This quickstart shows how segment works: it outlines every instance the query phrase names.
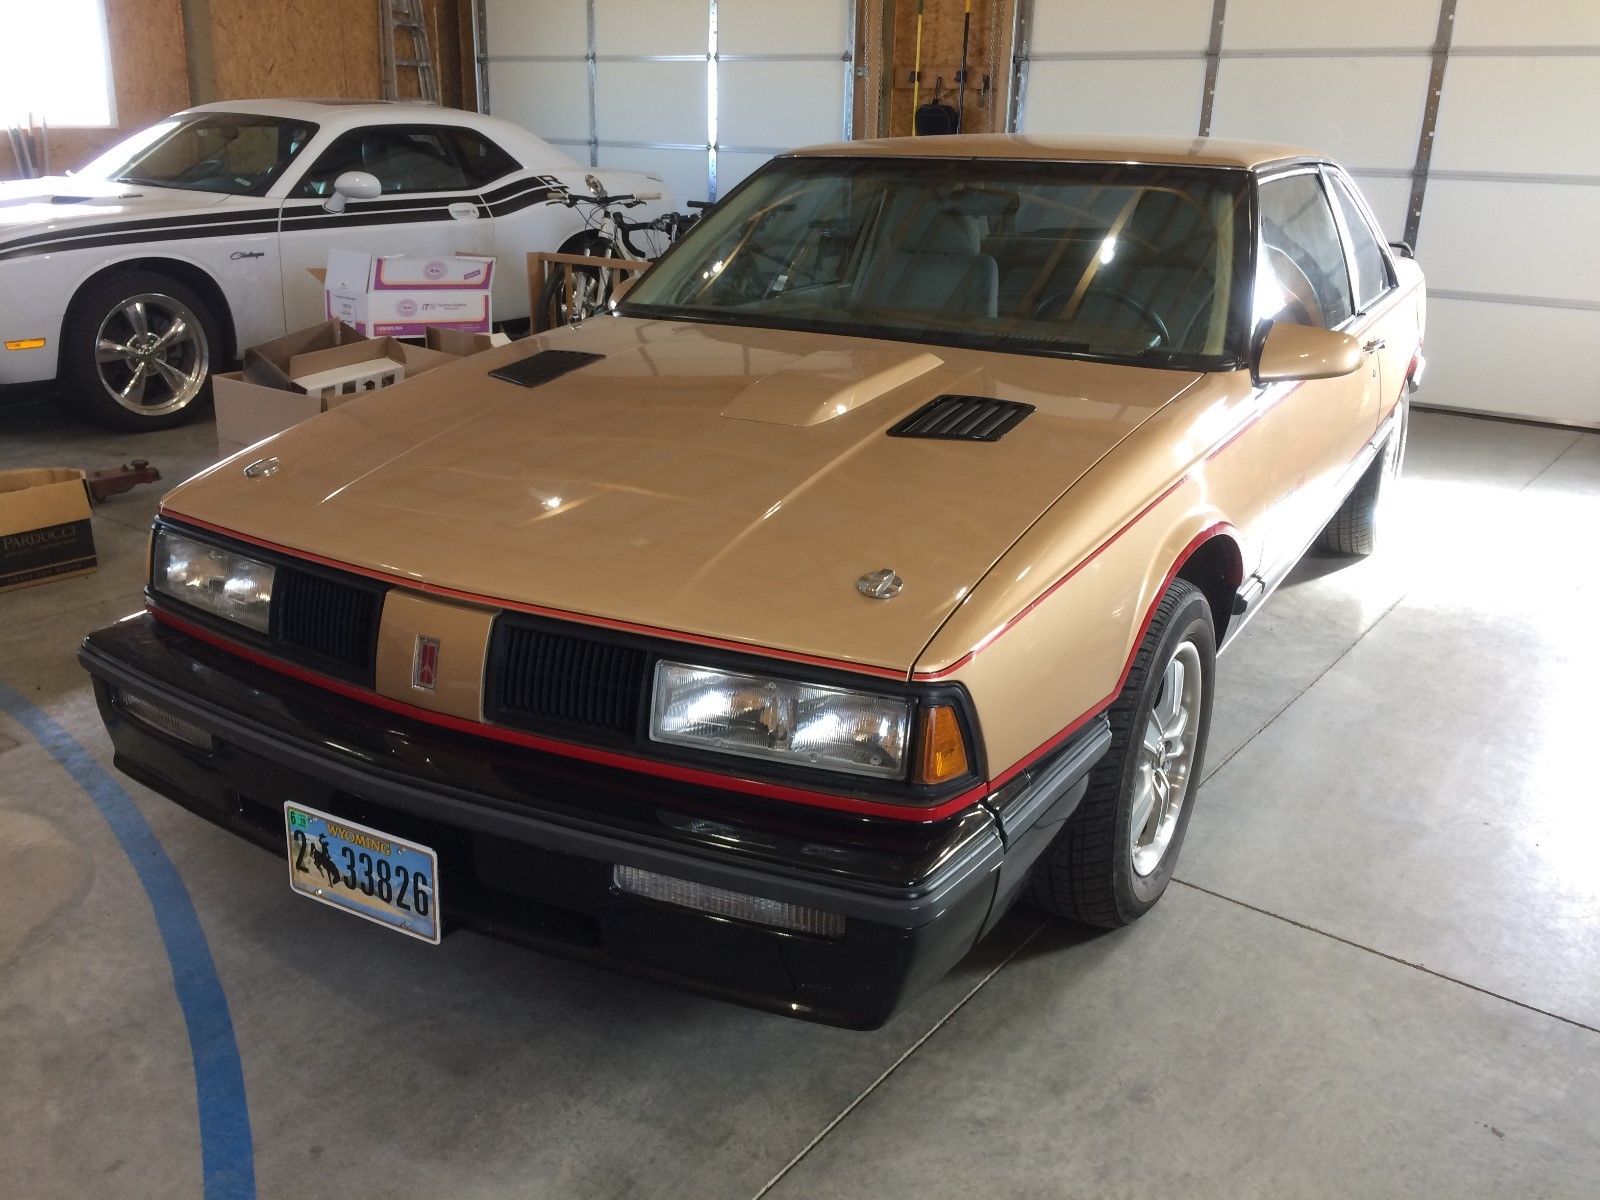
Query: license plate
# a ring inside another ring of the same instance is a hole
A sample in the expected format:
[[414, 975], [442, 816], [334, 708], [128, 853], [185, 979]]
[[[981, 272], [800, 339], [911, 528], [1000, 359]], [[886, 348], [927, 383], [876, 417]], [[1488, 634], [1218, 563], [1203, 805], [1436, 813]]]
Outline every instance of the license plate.
[[433, 944], [440, 942], [436, 853], [428, 847], [297, 804], [284, 803], [291, 886], [295, 892]]

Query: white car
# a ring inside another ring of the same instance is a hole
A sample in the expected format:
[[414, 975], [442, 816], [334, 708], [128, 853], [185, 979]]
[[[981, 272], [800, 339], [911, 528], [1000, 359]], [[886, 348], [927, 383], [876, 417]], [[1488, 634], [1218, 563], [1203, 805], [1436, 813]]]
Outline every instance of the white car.
[[321, 286], [307, 269], [325, 266], [330, 248], [389, 254], [494, 254], [509, 268], [496, 272], [492, 305], [499, 322], [529, 317], [525, 252], [582, 248], [593, 207], [562, 203], [568, 193], [655, 196], [629, 215], [645, 221], [672, 208], [656, 176], [581, 166], [530, 132], [504, 120], [424, 104], [269, 100], [209, 104], [182, 111], [125, 140], [77, 174], [0, 185], [0, 385], [62, 379], [64, 396], [86, 417], [125, 430], [157, 429], [180, 423], [209, 396], [209, 373], [232, 361], [241, 349], [323, 319]]

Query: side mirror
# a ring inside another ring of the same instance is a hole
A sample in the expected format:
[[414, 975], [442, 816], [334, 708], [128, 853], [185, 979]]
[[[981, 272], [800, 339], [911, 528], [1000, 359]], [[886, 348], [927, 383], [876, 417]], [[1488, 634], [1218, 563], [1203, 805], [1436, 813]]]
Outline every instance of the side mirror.
[[1363, 355], [1361, 343], [1347, 334], [1316, 327], [1276, 322], [1270, 325], [1255, 354], [1253, 375], [1257, 383], [1337, 378], [1353, 373], [1361, 366]]
[[323, 206], [325, 211], [336, 214], [344, 212], [347, 199], [368, 200], [379, 198], [383, 186], [376, 176], [364, 171], [347, 171], [339, 175], [334, 182], [333, 192], [327, 198]]

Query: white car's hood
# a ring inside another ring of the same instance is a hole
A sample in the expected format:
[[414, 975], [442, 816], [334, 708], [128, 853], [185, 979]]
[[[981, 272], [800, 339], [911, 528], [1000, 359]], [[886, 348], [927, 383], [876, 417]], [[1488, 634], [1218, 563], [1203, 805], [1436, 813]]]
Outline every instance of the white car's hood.
[[132, 219], [158, 218], [211, 209], [229, 198], [225, 194], [137, 185], [77, 177], [53, 176], [36, 179], [0, 183], [0, 250], [22, 238]]

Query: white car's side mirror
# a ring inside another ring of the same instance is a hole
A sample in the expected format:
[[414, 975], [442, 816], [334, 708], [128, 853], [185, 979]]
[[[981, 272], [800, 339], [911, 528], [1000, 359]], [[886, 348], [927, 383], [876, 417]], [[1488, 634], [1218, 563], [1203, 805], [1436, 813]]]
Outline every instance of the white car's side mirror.
[[377, 177], [367, 172], [359, 171], [347, 171], [339, 175], [334, 182], [333, 190], [323, 205], [325, 211], [336, 214], [344, 211], [348, 199], [365, 200], [376, 199], [381, 195], [382, 185]]

